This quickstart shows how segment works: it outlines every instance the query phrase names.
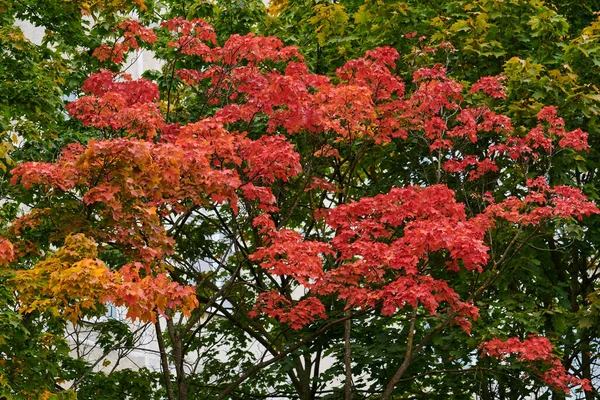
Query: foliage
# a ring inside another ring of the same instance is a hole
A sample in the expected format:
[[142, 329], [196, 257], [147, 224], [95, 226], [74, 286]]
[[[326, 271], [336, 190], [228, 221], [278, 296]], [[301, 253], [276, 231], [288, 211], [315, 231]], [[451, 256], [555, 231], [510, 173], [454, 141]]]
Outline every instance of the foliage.
[[[290, 0], [273, 2], [266, 17], [261, 2], [136, 3], [140, 22], [121, 16], [133, 6], [120, 2], [71, 3], [43, 46], [35, 47], [9, 26], [8, 43], [27, 57], [6, 51], [8, 72], [31, 59], [29, 74], [41, 83], [40, 108], [28, 101], [3, 100], [4, 130], [19, 133], [27, 142], [13, 150], [12, 158], [26, 161], [12, 170], [9, 200], [2, 210], [7, 241], [1, 243], [4, 314], [0, 322], [24, 334], [1, 337], [0, 383], [7, 396], [60, 396], [76, 392], [80, 398], [112, 398], [124, 392], [133, 398], [241, 398], [277, 396], [301, 399], [409, 395], [428, 397], [505, 396], [586, 389], [596, 386], [591, 369], [598, 314], [596, 263], [596, 207], [584, 194], [594, 198], [597, 93], [594, 85], [595, 21], [580, 34], [561, 10], [574, 10], [573, 5], [523, 1], [381, 2], [340, 1], [335, 4]], [[126, 307], [129, 318], [154, 323], [162, 372], [93, 371], [94, 365], [69, 356], [61, 335], [70, 322], [93, 325], [105, 354], [133, 346], [125, 329], [98, 319], [107, 304]], [[136, 80], [121, 71], [134, 51], [151, 49], [164, 66]], [[32, 17], [25, 2], [8, 3], [11, 17]], [[81, 94], [61, 113], [62, 96], [81, 84]], [[276, 39], [246, 32], [275, 32], [294, 48]], [[157, 27], [145, 27], [159, 13], [169, 17]], [[51, 9], [41, 8], [35, 16], [56, 18]], [[62, 381], [74, 382], [74, 391], [62, 391]], [[58, 69], [38, 69], [51, 58]], [[92, 14], [94, 25], [81, 18], [81, 11]], [[49, 342], [33, 353], [31, 345]]]

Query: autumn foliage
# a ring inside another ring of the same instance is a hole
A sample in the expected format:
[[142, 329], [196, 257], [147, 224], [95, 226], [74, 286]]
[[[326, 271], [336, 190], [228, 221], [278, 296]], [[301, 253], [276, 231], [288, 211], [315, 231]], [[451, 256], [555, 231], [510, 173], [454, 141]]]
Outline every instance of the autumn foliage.
[[[272, 37], [233, 35], [220, 47], [213, 28], [203, 20], [187, 21], [179, 17], [152, 31], [135, 21], [122, 22], [114, 44], [104, 44], [93, 53], [99, 60], [121, 64], [131, 50], [157, 42], [157, 36], [168, 37], [168, 50], [202, 63], [202, 68], [178, 68], [173, 75], [190, 91], [203, 91], [207, 111], [199, 119], [174, 121], [169, 117], [164, 95], [155, 82], [105, 70], [91, 75], [82, 87], [83, 95], [66, 107], [70, 116], [98, 132], [99, 138], [67, 146], [53, 163], [27, 162], [12, 170], [12, 184], [36, 191], [46, 200], [12, 224], [9, 241], [0, 242], [0, 259], [15, 271], [9, 283], [19, 294], [20, 311], [58, 314], [74, 322], [108, 302], [127, 307], [129, 318], [151, 321], [180, 312], [189, 317], [199, 305], [195, 287], [200, 281], [175, 274], [180, 230], [197, 210], [229, 215], [230, 221], [249, 221], [242, 236], [250, 248], [247, 260], [283, 286], [256, 285], [255, 306], [245, 312], [255, 319], [286, 324], [299, 331], [334, 315], [331, 299], [343, 309], [393, 316], [405, 309], [422, 309], [427, 316], [446, 319], [469, 334], [480, 313], [474, 298], [481, 292], [459, 293], [447, 276], [465, 271], [474, 275], [500, 273], [504, 259], [490, 253], [489, 233], [500, 226], [521, 229], [597, 214], [599, 210], [575, 187], [550, 184], [542, 168], [560, 151], [585, 152], [588, 148], [586, 132], [567, 129], [554, 106], [540, 109], [534, 127], [516, 130], [508, 116], [493, 111], [506, 97], [503, 76], [483, 77], [469, 88], [451, 78], [441, 64], [415, 70], [411, 83], [394, 73], [400, 56], [394, 48], [377, 48], [338, 69], [334, 78], [311, 73], [297, 50]], [[481, 345], [481, 354], [505, 360], [516, 358], [552, 388], [567, 391], [577, 384], [588, 390], [588, 383], [569, 376], [553, 353], [549, 340], [538, 335], [526, 339], [490, 340]], [[414, 179], [414, 184], [356, 195], [369, 182], [347, 185], [361, 156], [376, 150], [385, 153], [390, 145], [414, 158], [406, 168], [428, 168], [433, 181]], [[41, 212], [55, 215], [51, 241], [58, 247], [42, 255], [30, 268], [18, 263], [27, 253], [19, 242], [42, 221], [31, 216]], [[279, 201], [293, 188], [296, 203], [318, 197], [302, 223], [288, 224], [291, 211]], [[125, 260], [120, 265], [103, 261], [102, 253], [117, 249]], [[498, 180], [519, 181], [502, 191], [493, 191]], [[525, 166], [538, 173], [505, 172], [512, 165]], [[304, 234], [303, 225], [319, 226], [323, 235]], [[258, 135], [253, 123], [263, 124]], [[13, 260], [13, 244], [19, 250]]]
[[540, 379], [554, 389], [563, 391], [569, 393], [572, 386], [579, 385], [586, 391], [592, 391], [589, 380], [585, 379], [578, 379], [572, 376], [568, 375], [558, 357], [554, 355], [552, 345], [547, 338], [534, 335], [530, 335], [530, 337], [521, 341], [517, 338], [511, 338], [503, 341], [496, 338], [487, 342], [482, 343], [481, 348], [482, 352], [482, 356], [494, 357], [503, 360], [516, 356], [517, 360], [529, 366]]

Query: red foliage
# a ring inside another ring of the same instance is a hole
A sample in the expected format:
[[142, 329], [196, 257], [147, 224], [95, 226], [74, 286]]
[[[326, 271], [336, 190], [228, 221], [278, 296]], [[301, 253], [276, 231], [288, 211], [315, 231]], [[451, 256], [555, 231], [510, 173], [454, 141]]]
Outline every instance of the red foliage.
[[216, 44], [216, 34], [214, 28], [201, 19], [196, 19], [189, 21], [182, 18], [177, 18], [162, 23], [161, 25], [177, 35], [177, 39], [169, 42], [169, 46], [177, 49], [183, 54], [202, 57], [208, 61], [212, 60], [212, 51], [208, 44]]
[[253, 260], [260, 260], [262, 268], [275, 275], [285, 275], [293, 278], [306, 287], [310, 287], [313, 282], [323, 279], [324, 275], [322, 267], [322, 255], [333, 255], [329, 245], [321, 242], [304, 240], [300, 234], [292, 230], [285, 229], [279, 230], [274, 229], [274, 226], [265, 214], [265, 217], [256, 219], [253, 225], [261, 227], [261, 233], [266, 236], [269, 246], [260, 248], [249, 257]]
[[82, 121], [84, 125], [91, 126], [102, 129], [122, 130], [127, 132], [126, 136], [135, 136], [141, 138], [153, 138], [165, 123], [157, 101], [159, 97], [158, 86], [152, 82], [142, 79], [133, 81], [129, 75], [122, 75], [122, 81], [115, 81], [117, 75], [107, 70], [103, 70], [99, 73], [92, 74], [85, 82], [82, 89], [92, 94], [81, 97], [77, 100], [67, 105], [67, 109], [70, 115]]
[[183, 286], [171, 281], [166, 274], [160, 273], [155, 276], [147, 275], [142, 277], [139, 270], [146, 269], [140, 263], [126, 265], [120, 269], [119, 274], [122, 278], [116, 281], [108, 292], [105, 300], [109, 301], [118, 306], [122, 305], [127, 306], [127, 316], [133, 320], [138, 319], [145, 321], [155, 321], [157, 312], [164, 316], [167, 310], [180, 309], [185, 315], [189, 315], [191, 311], [199, 305], [195, 295], [195, 288], [190, 286]]
[[[300, 234], [290, 230], [275, 230], [274, 224], [265, 215], [255, 221], [255, 225], [260, 226], [262, 235], [267, 236], [269, 245], [258, 249], [250, 258], [262, 261], [261, 266], [276, 275], [288, 275], [315, 293], [326, 295], [335, 293], [346, 302], [348, 308], [361, 307], [366, 308], [380, 306], [383, 314], [392, 314], [398, 309], [408, 305], [415, 307], [421, 303], [428, 312], [435, 315], [441, 304], [457, 312], [457, 321], [468, 331], [470, 327], [462, 318], [476, 318], [479, 312], [472, 304], [463, 302], [446, 282], [424, 274], [428, 258], [436, 252], [448, 252], [448, 269], [457, 269], [461, 265], [468, 269], [481, 270], [489, 257], [483, 239], [486, 227], [466, 218], [463, 205], [455, 201], [453, 192], [442, 185], [427, 188], [413, 187], [393, 189], [389, 194], [368, 198], [332, 209], [327, 212], [326, 221], [337, 233], [330, 244], [303, 240]], [[340, 264], [337, 268], [323, 272], [323, 260], [325, 256], [335, 256]], [[396, 233], [401, 226], [404, 232], [403, 236], [397, 238]], [[388, 278], [395, 271], [404, 271], [393, 279]], [[308, 324], [313, 318], [303, 321]]]
[[12, 243], [6, 239], [2, 238], [0, 238], [0, 266], [3, 266], [8, 264], [13, 261], [14, 257], [15, 257], [14, 250]]
[[156, 43], [157, 37], [152, 29], [144, 27], [136, 20], [124, 20], [119, 26], [121, 33], [121, 37], [111, 46], [104, 44], [94, 50], [93, 56], [97, 57], [101, 62], [109, 59], [114, 63], [119, 64], [123, 62], [125, 54], [132, 49], [138, 50], [140, 48], [139, 43], [140, 42], [151, 44]]
[[558, 117], [556, 108], [552, 106], [542, 107], [542, 109], [537, 115], [539, 121], [537, 126], [528, 132], [528, 134], [524, 137], [509, 136], [504, 144], [499, 144], [490, 146], [490, 154], [494, 152], [508, 155], [512, 160], [525, 159], [531, 158], [536, 159], [540, 157], [540, 149], [547, 153], [551, 153], [555, 146], [553, 143], [557, 138], [559, 148], [571, 148], [576, 151], [588, 151], [587, 134], [579, 129], [569, 132], [565, 130], [563, 118]]
[[470, 92], [473, 93], [480, 91], [491, 97], [501, 99], [506, 99], [506, 92], [505, 94], [506, 87], [502, 85], [502, 81], [508, 78], [505, 76], [487, 76], [479, 79], [471, 88]]
[[308, 323], [311, 322], [318, 316], [322, 318], [326, 316], [324, 307], [320, 300], [314, 297], [310, 297], [306, 299], [298, 301], [293, 307], [292, 302], [284, 297], [276, 291], [269, 292], [261, 293], [257, 299], [257, 303], [253, 309], [249, 314], [252, 317], [256, 317], [259, 310], [269, 316], [289, 325], [293, 329], [300, 329]]
[[572, 387], [578, 386], [587, 391], [592, 390], [589, 380], [585, 379], [579, 379], [573, 376], [569, 375], [564, 367], [561, 363], [559, 358], [554, 355], [552, 345], [548, 339], [544, 337], [536, 335], [530, 335], [529, 338], [522, 341], [515, 337], [503, 341], [497, 338], [480, 344], [481, 356], [493, 357], [502, 360], [509, 358], [511, 355], [515, 355], [518, 361], [522, 362], [531, 367], [534, 373], [547, 385], [556, 390], [560, 390], [569, 393]]
[[260, 181], [267, 184], [271, 184], [278, 179], [286, 181], [291, 177], [298, 175], [302, 170], [300, 162], [300, 156], [293, 149], [293, 145], [283, 136], [263, 136], [254, 141], [246, 141], [241, 152], [241, 156], [247, 161], [248, 165], [245, 171], [251, 181]]
[[[417, 307], [420, 303], [429, 313], [436, 315], [441, 304], [457, 313], [456, 322], [468, 332], [471, 326], [467, 319], [476, 319], [479, 311], [473, 304], [461, 301], [458, 295], [445, 282], [427, 274], [433, 272], [427, 262], [436, 252], [444, 256], [446, 268], [452, 271], [464, 268], [481, 272], [489, 257], [484, 239], [485, 232], [500, 219], [525, 225], [538, 223], [543, 219], [555, 217], [563, 218], [572, 217], [580, 218], [600, 211], [578, 189], [562, 186], [550, 188], [543, 179], [528, 181], [531, 193], [522, 200], [512, 197], [498, 203], [491, 204], [480, 214], [470, 219], [466, 217], [463, 204], [456, 202], [453, 191], [444, 186], [395, 188], [388, 194], [367, 198], [324, 211], [327, 223], [336, 233], [330, 244], [304, 240], [301, 235], [291, 230], [278, 230], [265, 213], [253, 222], [267, 238], [267, 246], [259, 248], [250, 258], [261, 261], [261, 266], [273, 274], [292, 277], [315, 294], [335, 294], [346, 302], [348, 308], [361, 307], [381, 307], [382, 314], [391, 314], [407, 305]], [[324, 256], [335, 256], [338, 262], [336, 268], [326, 271], [322, 270]], [[398, 237], [399, 227], [404, 234]], [[303, 321], [308, 324], [313, 318]]]
[[481, 177], [488, 172], [497, 172], [498, 168], [494, 161], [487, 159], [480, 161], [474, 156], [467, 156], [460, 161], [451, 159], [446, 162], [443, 167], [444, 170], [453, 173], [464, 172], [468, 166], [475, 166], [475, 169], [469, 171], [469, 181], [477, 179]]
[[579, 189], [567, 186], [550, 187], [542, 176], [534, 180], [530, 179], [526, 181], [530, 192], [523, 200], [512, 196], [501, 202], [489, 205], [484, 212], [485, 215], [494, 218], [500, 218], [524, 225], [534, 225], [545, 219], [554, 217], [563, 218], [573, 217], [580, 220], [585, 216], [600, 213], [596, 205], [592, 202], [588, 201], [586, 197]]

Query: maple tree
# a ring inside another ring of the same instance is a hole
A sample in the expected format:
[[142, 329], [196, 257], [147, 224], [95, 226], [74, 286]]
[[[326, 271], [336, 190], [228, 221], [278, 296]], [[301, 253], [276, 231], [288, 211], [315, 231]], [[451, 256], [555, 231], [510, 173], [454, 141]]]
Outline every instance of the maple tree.
[[[579, 127], [590, 134], [590, 152], [576, 160], [564, 152], [558, 153], [548, 165], [552, 184], [578, 185], [590, 198], [597, 199], [596, 177], [598, 172], [596, 114], [598, 109], [596, 59], [598, 46], [597, 17], [598, 2], [542, 1], [437, 1], [369, 2], [358, 0], [344, 0], [317, 6], [309, 0], [272, 1], [271, 18], [266, 21], [262, 32], [279, 36], [285, 43], [298, 45], [312, 69], [330, 75], [349, 58], [361, 56], [363, 52], [378, 46], [389, 45], [399, 50], [405, 61], [398, 64], [398, 73], [406, 78], [419, 65], [429, 66], [436, 62], [446, 65], [454, 78], [475, 83], [481, 76], [501, 74], [506, 75], [507, 101], [497, 104], [496, 111], [510, 117], [516, 129], [533, 123], [532, 116], [545, 105], [556, 105], [567, 126]], [[490, 298], [489, 314], [483, 313], [481, 325], [495, 324], [495, 334], [508, 335], [510, 330], [544, 332], [561, 348], [563, 364], [593, 381], [598, 379], [597, 297], [598, 289], [597, 259], [598, 227], [595, 219], [589, 219], [583, 229], [568, 228], [556, 236], [553, 226], [544, 226], [522, 250], [518, 265], [506, 279], [500, 278], [494, 288], [483, 295]], [[449, 332], [443, 339], [436, 340], [436, 352], [419, 365], [423, 377], [401, 383], [407, 390], [417, 394], [423, 386], [441, 388], [438, 395], [442, 398], [453, 390], [457, 393], [478, 392], [480, 396], [506, 398], [530, 395], [532, 390], [510, 377], [478, 370], [478, 378], [452, 371], [465, 370], [457, 360], [468, 360], [473, 344], [464, 347], [464, 341]], [[364, 339], [378, 342], [369, 347], [379, 349], [379, 354], [389, 354], [387, 343], [394, 336], [378, 335], [377, 328], [358, 327], [353, 328], [357, 336], [364, 328]], [[431, 52], [435, 47], [444, 41], [452, 43], [454, 50]], [[385, 166], [397, 176], [405, 176], [391, 161]], [[429, 372], [432, 364], [445, 373], [436, 376]], [[592, 392], [574, 396], [589, 399], [595, 398]], [[381, 356], [382, 364], [395, 356]], [[371, 360], [365, 355], [362, 365]], [[501, 304], [505, 312], [498, 311]]]
[[[398, 75], [399, 54], [391, 48], [378, 48], [345, 63], [330, 77], [311, 73], [299, 51], [274, 38], [240, 34], [218, 42], [218, 33], [205, 20], [176, 18], [153, 30], [133, 21], [117, 23], [113, 36], [93, 52], [104, 69], [91, 75], [82, 86], [83, 95], [66, 107], [71, 116], [88, 129], [90, 140], [68, 145], [54, 162], [23, 163], [12, 171], [12, 184], [25, 188], [32, 209], [9, 225], [2, 254], [10, 272], [7, 284], [18, 295], [14, 301], [22, 316], [76, 321], [102, 313], [102, 303], [125, 304], [130, 318], [156, 322], [157, 335], [170, 339], [161, 345], [163, 396], [184, 399], [199, 391], [212, 398], [276, 391], [309, 400], [330, 387], [333, 376], [345, 376], [344, 391], [382, 392], [382, 399], [402, 390], [400, 380], [436, 347], [436, 339], [451, 332], [474, 349], [482, 342], [481, 352], [507, 361], [513, 353], [530, 373], [529, 389], [542, 383], [560, 391], [579, 385], [588, 390], [589, 381], [568, 375], [545, 338], [524, 338], [537, 331], [520, 332], [521, 339], [491, 339], [485, 328], [472, 331], [490, 305], [481, 298], [516, 269], [527, 245], [543, 230], [561, 233], [598, 210], [577, 188], [553, 183], [554, 162], [586, 156], [588, 135], [574, 125], [568, 130], [556, 107], [537, 107], [521, 127], [501, 112], [507, 100], [505, 76], [483, 77], [469, 87], [449, 77], [445, 67], [434, 64], [413, 70], [412, 82]], [[165, 76], [155, 82], [112, 72], [139, 45], [150, 46], [165, 60]], [[361, 349], [360, 324], [396, 334], [392, 361], [386, 360], [384, 372], [376, 371], [377, 355]], [[232, 362], [220, 364], [211, 349], [226, 336]], [[266, 354], [257, 361], [252, 351], [231, 352], [251, 339], [261, 344]], [[366, 378], [352, 366], [365, 355], [371, 357]], [[318, 365], [325, 352], [340, 363], [323, 372]], [[200, 372], [188, 373], [191, 354], [207, 364]], [[430, 54], [446, 54], [452, 45], [431, 46]], [[336, 354], [332, 343], [340, 343], [344, 351]]]

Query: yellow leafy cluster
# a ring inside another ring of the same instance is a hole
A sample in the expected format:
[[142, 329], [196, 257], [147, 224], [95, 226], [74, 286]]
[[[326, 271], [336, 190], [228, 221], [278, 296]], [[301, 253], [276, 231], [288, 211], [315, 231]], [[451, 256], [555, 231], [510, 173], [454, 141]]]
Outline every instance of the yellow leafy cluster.
[[104, 300], [107, 291], [112, 285], [112, 273], [104, 263], [97, 258], [98, 253], [94, 241], [81, 234], [67, 236], [64, 246], [57, 250], [53, 255], [37, 263], [32, 269], [16, 271], [16, 276], [8, 282], [18, 293], [18, 297], [21, 304], [21, 312], [28, 313], [35, 311], [47, 311], [56, 316], [61, 315], [75, 323], [84, 312], [95, 310]]
[[145, 0], [136, 0], [132, 1], [120, 0], [84, 0], [82, 1], [78, 1], [78, 5], [81, 10], [83, 14], [91, 14], [95, 12], [99, 12], [105, 10], [114, 12], [123, 11], [131, 11], [134, 6], [142, 10], [147, 8]]
[[149, 269], [139, 263], [128, 264], [116, 272], [111, 271], [102, 260], [98, 259], [97, 245], [93, 240], [82, 234], [67, 235], [63, 246], [47, 258], [37, 263], [30, 269], [18, 270], [8, 283], [17, 294], [20, 304], [20, 313], [48, 312], [55, 316], [64, 318], [74, 323], [86, 313], [95, 312], [103, 304], [110, 302], [128, 308], [127, 317], [134, 319], [140, 319], [146, 321], [155, 321], [157, 312], [164, 315], [166, 311], [178, 308], [187, 316], [198, 304], [195, 294], [195, 287], [183, 286], [171, 281], [166, 273], [151, 274]]

